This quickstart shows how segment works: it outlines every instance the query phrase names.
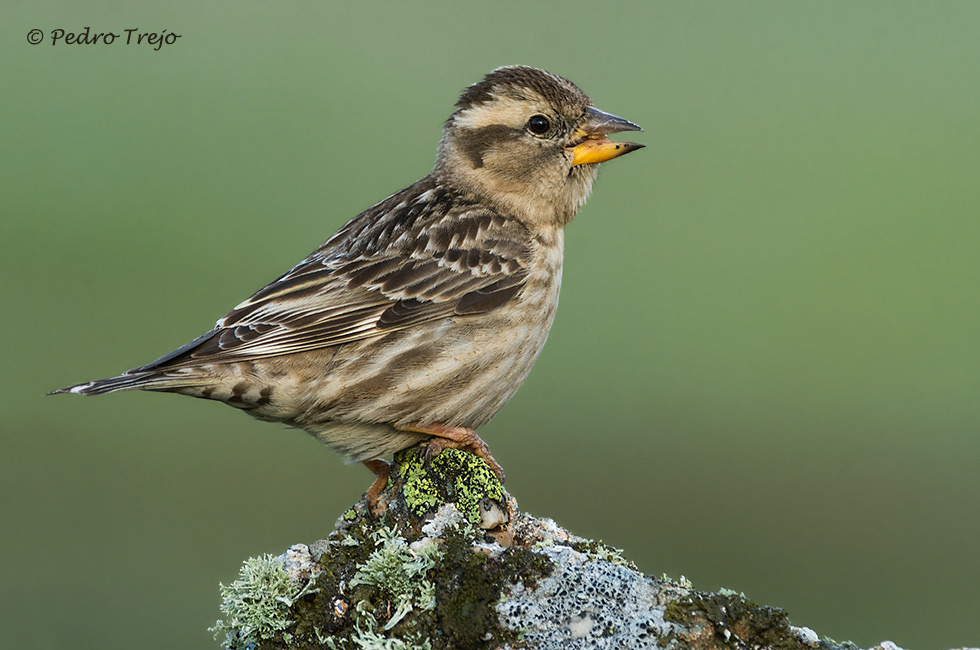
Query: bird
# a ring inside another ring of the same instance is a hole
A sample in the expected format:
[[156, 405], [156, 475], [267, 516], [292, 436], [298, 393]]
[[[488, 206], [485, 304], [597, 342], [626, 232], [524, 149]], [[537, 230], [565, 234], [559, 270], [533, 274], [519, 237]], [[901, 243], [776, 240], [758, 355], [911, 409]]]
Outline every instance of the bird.
[[208, 332], [156, 360], [113, 377], [73, 385], [52, 392], [94, 395], [131, 390], [170, 392], [224, 402], [256, 418], [305, 430], [353, 463], [361, 462], [376, 475], [365, 496], [373, 511], [388, 480], [387, 456], [428, 439], [427, 459], [447, 448], [465, 449], [483, 459], [502, 481], [505, 475], [476, 430], [491, 420], [523, 383], [545, 343], [557, 309], [563, 262], [564, 230], [590, 195], [600, 164], [645, 146], [606, 138], [613, 133], [643, 130], [633, 122], [599, 110], [579, 87], [565, 78], [527, 65], [497, 68], [463, 91], [444, 126], [432, 172], [357, 215], [304, 260], [233, 308]]

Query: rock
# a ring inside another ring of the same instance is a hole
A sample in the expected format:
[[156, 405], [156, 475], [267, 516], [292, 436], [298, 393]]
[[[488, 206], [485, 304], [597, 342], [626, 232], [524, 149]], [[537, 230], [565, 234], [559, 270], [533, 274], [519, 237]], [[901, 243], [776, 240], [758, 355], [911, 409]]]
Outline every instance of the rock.
[[[822, 639], [809, 628], [792, 626], [783, 610], [754, 604], [735, 592], [698, 592], [687, 582], [643, 575], [613, 547], [576, 536], [549, 519], [539, 519], [522, 512], [482, 461], [462, 451], [447, 449], [427, 464], [419, 447], [396, 454], [391, 481], [381, 497], [383, 516], [372, 516], [363, 500], [344, 513], [326, 540], [291, 547], [284, 555], [248, 560], [238, 581], [222, 589], [224, 619], [213, 628], [229, 649], [444, 650], [531, 648], [542, 650], [596, 650], [660, 648], [778, 648], [782, 650], [857, 650], [855, 645]], [[901, 650], [888, 641], [879, 650]]]

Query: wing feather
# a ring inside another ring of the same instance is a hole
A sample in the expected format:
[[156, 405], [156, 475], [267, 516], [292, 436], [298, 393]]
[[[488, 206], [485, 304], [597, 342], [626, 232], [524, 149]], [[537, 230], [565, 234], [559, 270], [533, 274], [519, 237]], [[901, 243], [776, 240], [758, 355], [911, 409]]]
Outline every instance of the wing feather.
[[495, 215], [436, 185], [429, 177], [362, 213], [299, 265], [248, 298], [218, 322], [214, 330], [139, 370], [146, 370], [248, 360], [330, 347], [452, 316], [479, 314], [501, 306], [518, 294], [526, 282], [532, 250], [527, 230], [514, 220]]

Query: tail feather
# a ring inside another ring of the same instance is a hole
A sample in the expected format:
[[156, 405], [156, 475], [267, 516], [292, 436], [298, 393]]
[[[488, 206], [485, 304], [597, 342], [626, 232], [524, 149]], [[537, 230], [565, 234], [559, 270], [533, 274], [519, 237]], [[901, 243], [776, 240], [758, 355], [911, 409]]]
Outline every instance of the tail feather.
[[53, 391], [49, 394], [71, 393], [86, 395], [99, 395], [118, 391], [131, 390], [168, 390], [193, 386], [202, 384], [200, 377], [150, 372], [134, 372], [123, 374], [115, 377], [87, 382], [63, 388]]

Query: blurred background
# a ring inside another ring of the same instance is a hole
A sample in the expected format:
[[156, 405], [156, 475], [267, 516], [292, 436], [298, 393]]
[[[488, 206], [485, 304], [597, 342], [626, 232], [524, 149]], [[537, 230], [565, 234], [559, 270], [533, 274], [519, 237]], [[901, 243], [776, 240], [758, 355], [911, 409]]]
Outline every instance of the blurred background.
[[[793, 623], [866, 647], [883, 639], [926, 650], [980, 644], [980, 291], [980, 4], [971, 2], [539, 3], [170, 2], [165, 6], [5, 0], [2, 37], [0, 298], [4, 307], [0, 377], [1, 633], [8, 648], [216, 648], [206, 628], [219, 616], [218, 583], [233, 581], [243, 558], [322, 538], [372, 479], [302, 433], [255, 421], [219, 404], [160, 394], [44, 397], [46, 391], [142, 365], [204, 332], [227, 310], [300, 260], [353, 215], [429, 172], [443, 121], [461, 90], [502, 64], [527, 63], [571, 78], [603, 109], [642, 124], [645, 150], [605, 165], [591, 200], [568, 229], [562, 304], [548, 345], [523, 390], [481, 433], [507, 471], [508, 485], [523, 509], [619, 547], [647, 573], [689, 577], [700, 590], [727, 587], [788, 611]], [[173, 46], [50, 45], [50, 30], [82, 31], [133, 29], [182, 34]], [[26, 42], [34, 27], [45, 32], [41, 45]]]

